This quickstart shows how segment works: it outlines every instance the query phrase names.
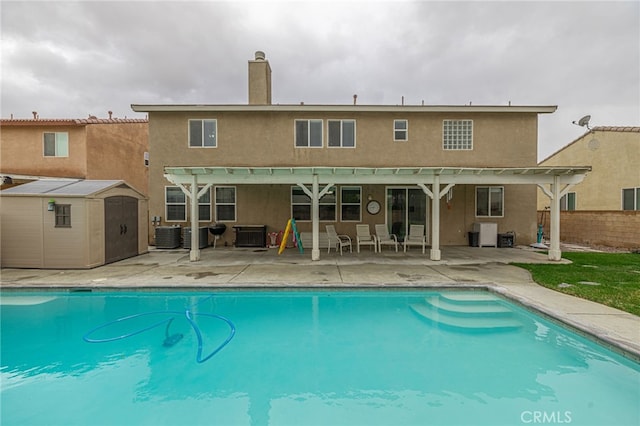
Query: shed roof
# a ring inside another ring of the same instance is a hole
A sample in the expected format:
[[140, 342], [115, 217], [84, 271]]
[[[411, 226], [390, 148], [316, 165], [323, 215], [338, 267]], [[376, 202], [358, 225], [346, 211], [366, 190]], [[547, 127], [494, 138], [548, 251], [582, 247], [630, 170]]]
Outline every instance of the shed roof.
[[61, 179], [43, 179], [9, 188], [1, 192], [2, 195], [16, 195], [25, 196], [29, 195], [64, 196], [76, 196], [80, 197], [93, 195], [114, 187], [121, 186], [133, 189], [122, 180], [83, 180]]

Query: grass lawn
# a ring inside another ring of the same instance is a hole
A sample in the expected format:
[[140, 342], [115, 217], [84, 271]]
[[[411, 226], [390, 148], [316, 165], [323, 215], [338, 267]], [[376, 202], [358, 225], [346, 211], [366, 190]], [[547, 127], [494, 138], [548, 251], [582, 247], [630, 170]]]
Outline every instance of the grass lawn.
[[640, 316], [640, 254], [624, 253], [564, 252], [562, 257], [574, 262], [570, 264], [529, 264], [515, 263], [513, 265], [529, 270], [535, 282], [548, 288], [619, 309]]

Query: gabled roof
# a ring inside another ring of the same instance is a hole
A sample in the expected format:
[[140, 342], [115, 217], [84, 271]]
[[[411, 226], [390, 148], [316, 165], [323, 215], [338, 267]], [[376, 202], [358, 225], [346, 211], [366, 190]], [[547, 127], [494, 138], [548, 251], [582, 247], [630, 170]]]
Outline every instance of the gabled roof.
[[115, 187], [124, 187], [134, 189], [121, 180], [83, 180], [61, 179], [43, 179], [9, 188], [0, 192], [1, 195], [12, 195], [25, 196], [32, 195], [55, 196], [64, 196], [83, 197], [93, 195]]

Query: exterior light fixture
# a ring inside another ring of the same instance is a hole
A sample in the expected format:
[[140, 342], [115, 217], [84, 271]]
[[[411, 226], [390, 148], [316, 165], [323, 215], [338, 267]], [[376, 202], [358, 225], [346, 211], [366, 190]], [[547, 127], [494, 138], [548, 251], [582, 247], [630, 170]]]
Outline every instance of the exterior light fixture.
[[53, 199], [49, 199], [48, 204], [48, 211], [54, 211], [55, 205], [55, 200]]

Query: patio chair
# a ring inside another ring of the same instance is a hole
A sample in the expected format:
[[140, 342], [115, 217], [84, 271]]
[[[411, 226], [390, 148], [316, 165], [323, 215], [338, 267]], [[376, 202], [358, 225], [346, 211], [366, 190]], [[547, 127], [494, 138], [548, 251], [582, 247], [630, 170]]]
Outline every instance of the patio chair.
[[408, 251], [407, 250], [407, 246], [422, 246], [422, 253], [425, 254], [426, 241], [426, 237], [424, 234], [424, 225], [410, 225], [409, 234], [405, 237], [404, 246], [404, 252]]
[[330, 253], [331, 247], [334, 246], [336, 250], [340, 249], [340, 255], [342, 255], [343, 247], [349, 247], [350, 252], [352, 252], [352, 243], [351, 239], [348, 235], [344, 234], [337, 234], [336, 230], [334, 225], [326, 225], [326, 229], [328, 236], [329, 243], [328, 246], [328, 253]]
[[395, 251], [398, 252], [398, 242], [396, 234], [389, 234], [388, 227], [384, 224], [376, 224], [375, 227], [376, 233], [376, 237], [378, 244], [378, 248], [379, 252], [382, 252], [382, 245], [391, 245], [395, 247]]
[[360, 253], [360, 246], [373, 246], [375, 252], [377, 252], [377, 242], [376, 237], [370, 234], [369, 225], [365, 224], [356, 225], [357, 237], [356, 235], [357, 243], [357, 252]]

